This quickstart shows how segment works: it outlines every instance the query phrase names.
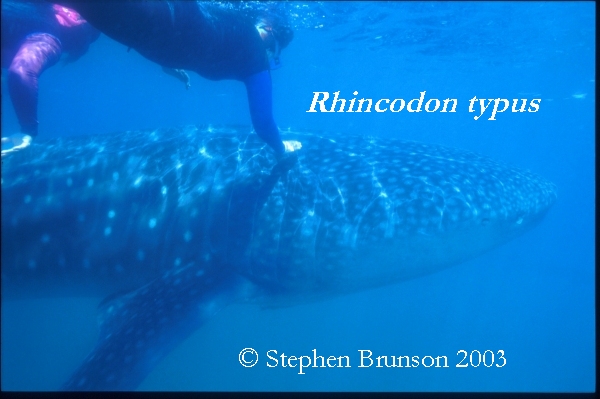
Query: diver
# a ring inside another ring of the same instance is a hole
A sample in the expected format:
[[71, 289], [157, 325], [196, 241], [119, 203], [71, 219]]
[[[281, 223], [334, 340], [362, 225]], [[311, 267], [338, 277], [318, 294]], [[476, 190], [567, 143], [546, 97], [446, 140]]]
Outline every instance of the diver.
[[178, 71], [193, 71], [210, 80], [234, 79], [245, 83], [253, 128], [259, 137], [273, 149], [278, 159], [302, 146], [297, 142], [283, 142], [272, 114], [272, 82], [269, 70], [279, 68], [281, 50], [287, 46], [293, 38], [293, 32], [280, 15], [236, 10], [210, 2], [184, 1], [107, 1], [57, 0], [62, 4], [73, 8], [95, 27], [111, 38], [135, 50], [146, 58], [159, 64], [169, 73], [180, 78], [186, 83], [185, 76]]
[[89, 24], [75, 11], [64, 6], [36, 1], [2, 1], [1, 34], [2, 68], [7, 68], [7, 86], [20, 126], [20, 132], [2, 138], [2, 156], [27, 147], [38, 133], [37, 109], [38, 105], [38, 79], [45, 70], [58, 62], [63, 52], [68, 53], [65, 63], [72, 62], [80, 58], [87, 50], [90, 44], [99, 37], [100, 32]]

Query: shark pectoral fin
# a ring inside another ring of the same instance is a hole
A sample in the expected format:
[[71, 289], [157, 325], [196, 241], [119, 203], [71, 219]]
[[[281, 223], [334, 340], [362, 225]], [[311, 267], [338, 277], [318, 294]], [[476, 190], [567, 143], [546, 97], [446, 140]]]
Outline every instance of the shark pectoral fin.
[[283, 175], [289, 171], [298, 161], [298, 152], [294, 151], [288, 151], [279, 157], [277, 164], [272, 168], [271, 173], [272, 176], [276, 176], [278, 177]]
[[256, 192], [255, 196], [256, 200], [257, 209], [261, 209], [264, 204], [276, 185], [278, 180], [282, 177], [296, 164], [298, 159], [297, 153], [285, 153], [272, 168], [270, 174], [255, 188]]
[[219, 199], [213, 202], [211, 212], [212, 217], [209, 226], [207, 235], [210, 239], [212, 253], [223, 262], [230, 265], [239, 265], [244, 263], [245, 251], [252, 235], [253, 224], [258, 214], [260, 213], [276, 185], [298, 161], [297, 153], [291, 152], [283, 155], [268, 173], [245, 167], [238, 169], [234, 180], [230, 184], [225, 195], [214, 197]]
[[132, 298], [134, 298], [139, 291], [143, 290], [152, 283], [149, 284], [140, 288], [124, 290], [111, 294], [102, 300], [98, 307], [98, 313], [97, 318], [98, 324], [101, 330], [101, 335], [107, 330], [114, 329], [116, 324], [123, 320], [123, 316], [127, 314], [127, 310], [122, 311], [127, 305]]
[[105, 312], [111, 309], [105, 318], [97, 344], [81, 365], [63, 386], [63, 390], [88, 391], [93, 390], [134, 390], [162, 358], [200, 326], [222, 308], [236, 299], [236, 292], [240, 292], [239, 278], [219, 268], [192, 265], [169, 272], [145, 286], [131, 293], [111, 300]]

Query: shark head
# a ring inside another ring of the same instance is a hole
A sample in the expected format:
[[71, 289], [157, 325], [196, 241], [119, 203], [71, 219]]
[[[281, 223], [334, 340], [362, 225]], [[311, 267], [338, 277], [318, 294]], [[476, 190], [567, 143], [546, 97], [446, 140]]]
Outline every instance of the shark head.
[[[413, 142], [362, 137], [347, 137], [329, 134], [325, 137], [311, 134], [291, 133], [283, 137], [302, 142], [303, 150], [299, 151], [298, 164], [277, 182], [266, 199], [254, 213], [251, 230], [241, 246], [230, 240], [227, 244], [227, 252], [242, 274], [290, 298], [296, 292], [304, 301], [308, 295], [335, 294], [383, 285], [438, 270], [474, 257], [530, 229], [538, 223], [556, 199], [556, 186], [532, 173], [500, 164], [488, 158], [469, 152]], [[236, 196], [232, 195], [227, 215], [219, 220], [226, 226], [229, 238], [240, 225], [235, 205]], [[239, 194], [241, 208], [247, 207], [247, 196]], [[237, 254], [244, 254], [241, 261]]]

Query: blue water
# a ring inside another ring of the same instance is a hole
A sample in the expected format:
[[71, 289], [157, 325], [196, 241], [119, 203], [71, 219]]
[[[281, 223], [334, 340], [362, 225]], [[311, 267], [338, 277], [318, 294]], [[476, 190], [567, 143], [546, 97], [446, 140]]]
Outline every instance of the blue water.
[[[435, 3], [336, 3], [287, 4], [296, 27], [294, 40], [282, 53], [283, 68], [273, 71], [274, 115], [280, 127], [401, 138], [468, 149], [540, 174], [558, 185], [558, 201], [536, 229], [474, 260], [435, 274], [379, 289], [322, 302], [277, 309], [260, 309], [245, 305], [230, 306], [178, 347], [149, 375], [140, 390], [279, 390], [589, 392], [595, 389], [594, 250], [594, 217], [595, 3]], [[204, 123], [250, 124], [244, 85], [234, 81], [212, 82], [193, 74], [190, 91], [159, 67], [103, 35], [77, 63], [49, 68], [40, 79], [39, 117], [41, 138]], [[96, 338], [95, 308], [101, 297], [2, 302], [2, 388], [12, 390], [57, 390], [93, 346]], [[427, 99], [458, 98], [457, 113], [306, 113], [316, 91], [338, 92], [348, 100], [356, 90], [361, 98], [416, 98], [425, 90]], [[296, 368], [267, 368], [262, 360], [255, 368], [242, 368], [238, 362], [239, 350], [252, 346], [263, 358], [269, 349], [296, 355], [351, 356], [352, 368], [310, 368], [301, 376]], [[450, 368], [358, 368], [360, 348], [371, 350], [373, 355], [448, 356]], [[468, 101], [472, 98], [543, 99], [537, 113], [499, 113], [495, 122], [468, 112]], [[457, 368], [460, 350], [496, 353], [504, 351], [506, 366]], [[2, 135], [19, 130], [6, 90], [5, 70], [2, 75]]]

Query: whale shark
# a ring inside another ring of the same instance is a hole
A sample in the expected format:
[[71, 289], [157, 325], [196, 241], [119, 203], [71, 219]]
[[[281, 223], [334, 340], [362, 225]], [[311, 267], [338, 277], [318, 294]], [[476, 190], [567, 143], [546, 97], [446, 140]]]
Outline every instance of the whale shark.
[[248, 127], [208, 125], [133, 131], [102, 135], [67, 137], [35, 142], [28, 148], [2, 159], [2, 298], [97, 296], [105, 298], [98, 306], [99, 338], [94, 348], [61, 388], [65, 390], [135, 390], [157, 363], [180, 343], [228, 304], [245, 303], [265, 307], [278, 307], [316, 301], [379, 287], [441, 270], [473, 258], [537, 226], [557, 198], [556, 185], [530, 172], [504, 165], [472, 152], [409, 141], [329, 133], [282, 131], [283, 138], [303, 143], [295, 155], [279, 162], [269, 148]]

